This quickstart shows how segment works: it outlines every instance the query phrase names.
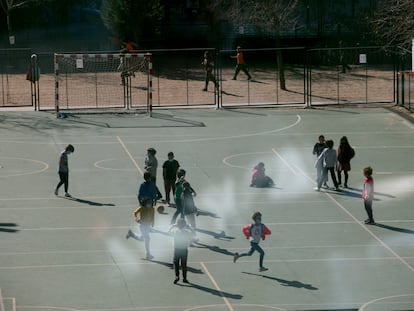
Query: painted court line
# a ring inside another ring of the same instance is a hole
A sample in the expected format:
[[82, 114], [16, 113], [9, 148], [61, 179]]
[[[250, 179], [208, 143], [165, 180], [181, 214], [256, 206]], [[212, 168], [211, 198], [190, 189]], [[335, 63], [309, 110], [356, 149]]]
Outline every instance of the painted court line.
[[[68, 264], [33, 265], [9, 266], [0, 266], [0, 270], [23, 270], [30, 269], [73, 268], [107, 267], [131, 266], [154, 265], [149, 261], [144, 261], [139, 260], [131, 262], [120, 262], [92, 263]], [[364, 257], [326, 258], [297, 259], [268, 259], [267, 262], [278, 263], [307, 263], [312, 262], [316, 263], [323, 262], [349, 262], [386, 261], [399, 261], [399, 258], [392, 256], [388, 257]], [[233, 264], [233, 262], [229, 260], [211, 260], [207, 261], [204, 261], [203, 264], [208, 263], [213, 264]], [[245, 263], [254, 263], [258, 260], [253, 259], [251, 260], [244, 260]], [[201, 264], [197, 261], [189, 261], [188, 264]], [[407, 259], [413, 260], [414, 257], [407, 257]], [[217, 285], [217, 291], [222, 291]], [[213, 284], [216, 282], [212, 279]]]
[[117, 139], [121, 145], [124, 150], [127, 154], [130, 159], [141, 175], [143, 175], [144, 172], [143, 171], [137, 163], [129, 151], [124, 143], [118, 135], [117, 138]]
[[[363, 224], [350, 212], [329, 193], [325, 192], [323, 192], [330, 200], [346, 214], [365, 231], [370, 235], [376, 240], [387, 250], [405, 266], [411, 271], [414, 272], [414, 267], [412, 266], [403, 258], [390, 247], [365, 225]], [[294, 165], [301, 173], [302, 176], [309, 180], [315, 185], [315, 181], [309, 177], [306, 173], [301, 170], [298, 166]], [[279, 153], [278, 156], [279, 158], [283, 158], [282, 157]], [[284, 163], [289, 163], [285, 159]], [[291, 167], [290, 163], [288, 167]]]

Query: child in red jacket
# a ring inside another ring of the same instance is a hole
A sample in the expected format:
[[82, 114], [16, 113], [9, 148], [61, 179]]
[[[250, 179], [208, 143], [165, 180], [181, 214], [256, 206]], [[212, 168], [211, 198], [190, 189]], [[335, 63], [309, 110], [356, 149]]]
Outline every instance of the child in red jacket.
[[241, 253], [240, 254], [236, 252], [234, 256], [233, 262], [236, 262], [237, 259], [244, 256], [250, 256], [255, 252], [253, 251], [258, 251], [260, 255], [259, 262], [259, 272], [269, 270], [263, 266], [263, 261], [265, 253], [259, 245], [260, 239], [265, 240], [266, 236], [272, 234], [268, 227], [261, 223], [261, 219], [262, 215], [260, 212], [255, 212], [252, 217], [254, 223], [247, 225], [242, 228], [242, 231], [246, 238], [250, 240], [250, 244], [251, 246], [249, 251]]

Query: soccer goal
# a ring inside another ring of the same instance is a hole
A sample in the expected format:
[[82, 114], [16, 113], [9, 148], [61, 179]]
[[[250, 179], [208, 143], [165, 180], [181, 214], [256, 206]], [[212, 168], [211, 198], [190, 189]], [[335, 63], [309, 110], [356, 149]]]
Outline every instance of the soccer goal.
[[98, 54], [61, 54], [55, 53], [54, 58], [55, 82], [55, 110], [58, 115], [62, 109], [106, 108], [124, 108], [129, 109], [134, 108], [141, 109], [145, 109], [149, 115], [152, 111], [152, 53], [128, 53], [110, 54], [106, 53]]

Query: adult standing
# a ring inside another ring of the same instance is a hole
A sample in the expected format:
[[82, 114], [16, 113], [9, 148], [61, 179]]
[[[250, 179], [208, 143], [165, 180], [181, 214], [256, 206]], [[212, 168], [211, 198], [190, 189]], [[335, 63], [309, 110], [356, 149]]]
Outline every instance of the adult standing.
[[351, 170], [350, 160], [355, 156], [355, 152], [354, 150], [350, 145], [346, 136], [343, 136], [340, 141], [340, 142], [339, 146], [337, 150], [338, 168], [337, 172], [338, 180], [338, 184], [341, 185], [341, 173], [344, 172], [344, 176], [345, 178], [344, 183], [344, 187], [348, 189], [348, 182], [349, 176], [348, 172]]
[[70, 197], [72, 196], [68, 193], [69, 181], [69, 170], [68, 159], [68, 155], [74, 152], [74, 146], [70, 144], [66, 146], [66, 148], [60, 154], [58, 168], [58, 172], [60, 180], [55, 189], [55, 195], [58, 195], [59, 188], [63, 185], [64, 185], [65, 195], [65, 197]]
[[216, 88], [218, 88], [218, 84], [214, 76], [213, 72], [214, 66], [214, 62], [212, 57], [209, 51], [205, 51], [204, 56], [204, 58], [202, 64], [204, 66], [205, 74], [205, 86], [203, 89], [203, 91], [207, 91], [209, 82], [212, 81], [214, 84]]
[[244, 60], [244, 56], [240, 46], [239, 45], [236, 49], [236, 53], [237, 52], [235, 56], [231, 56], [231, 58], [235, 58], [236, 60], [236, 64], [233, 80], [236, 80], [238, 75], [241, 69], [247, 76], [249, 81], [252, 78], [248, 70], [248, 68]]
[[167, 156], [168, 156], [168, 160], [166, 160], [163, 164], [162, 169], [163, 167], [163, 174], [165, 193], [165, 199], [167, 204], [170, 205], [170, 192], [174, 195], [175, 191], [175, 184], [177, 176], [177, 172], [180, 166], [179, 162], [178, 161], [174, 159], [174, 154], [173, 152], [169, 152]]
[[162, 195], [159, 190], [156, 184], [157, 171], [158, 165], [158, 161], [155, 155], [156, 155], [156, 150], [152, 147], [147, 149], [147, 154], [144, 161], [144, 169], [148, 172], [150, 173], [151, 179], [153, 181], [157, 191], [157, 199], [161, 199]]

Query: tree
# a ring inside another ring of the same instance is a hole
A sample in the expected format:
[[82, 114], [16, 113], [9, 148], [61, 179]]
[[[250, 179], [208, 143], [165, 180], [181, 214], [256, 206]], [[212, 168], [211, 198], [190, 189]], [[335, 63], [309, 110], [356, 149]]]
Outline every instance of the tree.
[[9, 36], [12, 36], [12, 28], [11, 15], [12, 11], [13, 11], [19, 8], [23, 7], [34, 0], [0, 0], [0, 4], [3, 10], [6, 15], [7, 23], [7, 28]]
[[114, 35], [123, 40], [129, 40], [138, 43], [145, 39], [149, 39], [158, 33], [159, 24], [163, 16], [163, 10], [159, 0], [104, 0], [101, 7], [101, 17], [105, 25]]
[[[296, 19], [294, 16], [295, 9], [298, 3], [298, 0], [220, 0], [212, 0], [210, 6], [210, 10], [216, 12], [235, 24], [248, 24], [253, 25], [263, 30], [273, 33], [276, 40], [276, 48], [280, 47], [280, 33], [283, 27], [290, 25], [294, 26]], [[286, 90], [286, 84], [283, 66], [282, 51], [279, 49], [277, 51], [277, 63], [279, 70], [280, 89]]]
[[372, 17], [370, 23], [375, 34], [385, 49], [393, 49], [393, 47], [398, 47], [397, 53], [404, 55], [408, 53], [411, 49], [412, 41], [414, 37], [414, 0], [381, 0], [376, 11]]

